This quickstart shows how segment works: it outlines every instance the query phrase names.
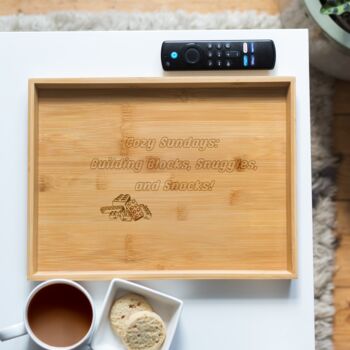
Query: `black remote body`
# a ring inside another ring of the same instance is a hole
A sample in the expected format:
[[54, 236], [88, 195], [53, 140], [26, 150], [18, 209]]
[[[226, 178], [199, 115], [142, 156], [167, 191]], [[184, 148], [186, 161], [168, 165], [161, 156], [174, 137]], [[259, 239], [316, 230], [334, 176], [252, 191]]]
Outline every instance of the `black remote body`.
[[273, 69], [275, 64], [276, 56], [275, 46], [272, 40], [221, 40], [217, 41], [163, 41], [161, 52], [161, 57], [163, 69], [167, 71], [190, 70], [244, 70]]

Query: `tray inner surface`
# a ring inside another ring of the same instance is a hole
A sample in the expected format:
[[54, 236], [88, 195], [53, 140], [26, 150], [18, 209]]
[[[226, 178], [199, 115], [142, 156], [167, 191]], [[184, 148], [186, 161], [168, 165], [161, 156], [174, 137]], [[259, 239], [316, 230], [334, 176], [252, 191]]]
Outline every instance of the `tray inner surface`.
[[[294, 255], [293, 178], [293, 122], [290, 81], [264, 83], [216, 84], [203, 83], [182, 85], [178, 83], [165, 85], [148, 83], [143, 84], [63, 85], [33, 83], [34, 106], [31, 124], [32, 170], [30, 181], [32, 192], [30, 256], [29, 276], [34, 279], [53, 277], [65, 277], [95, 279], [116, 276], [131, 278], [289, 278], [295, 277]], [[115, 199], [121, 194], [130, 195], [123, 198]]]

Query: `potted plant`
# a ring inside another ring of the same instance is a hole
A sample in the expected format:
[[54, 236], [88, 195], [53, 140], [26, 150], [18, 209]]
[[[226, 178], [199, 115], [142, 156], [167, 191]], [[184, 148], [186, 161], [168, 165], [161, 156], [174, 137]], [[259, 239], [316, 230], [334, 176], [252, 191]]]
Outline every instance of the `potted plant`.
[[321, 2], [322, 6], [320, 10], [322, 14], [330, 16], [332, 20], [336, 23], [342, 28], [350, 34], [350, 0], [322, 0]]
[[350, 0], [279, 0], [282, 25], [287, 28], [308, 28], [310, 41], [310, 63], [325, 73], [340, 79], [350, 80], [350, 69], [346, 69], [350, 64]]

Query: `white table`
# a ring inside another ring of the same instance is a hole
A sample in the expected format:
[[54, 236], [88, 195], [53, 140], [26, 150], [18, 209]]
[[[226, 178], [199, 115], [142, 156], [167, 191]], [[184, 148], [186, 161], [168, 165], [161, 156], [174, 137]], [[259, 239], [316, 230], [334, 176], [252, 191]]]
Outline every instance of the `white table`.
[[[308, 37], [306, 30], [241, 30], [233, 31], [79, 32], [17, 33], [0, 33], [0, 115], [1, 189], [0, 212], [1, 231], [0, 240], [0, 264], [1, 278], [0, 301], [0, 328], [21, 321], [25, 298], [34, 284], [26, 280], [27, 164], [27, 79], [34, 77], [107, 77], [130, 76], [165, 76], [160, 63], [160, 45], [163, 40], [180, 39], [217, 39], [270, 38], [274, 40], [277, 48], [277, 60], [275, 69], [270, 72], [214, 72], [209, 74], [234, 75], [288, 75], [296, 77], [297, 95], [297, 173], [298, 257], [299, 278], [294, 281], [179, 281], [145, 282], [149, 286], [183, 299], [185, 303], [183, 314], [172, 348], [176, 350], [246, 350], [314, 350], [314, 313], [313, 290], [311, 184], [309, 93]], [[99, 309], [109, 282], [83, 283], [92, 294]], [[37, 348], [25, 336], [0, 345], [0, 350], [20, 350]], [[204, 72], [172, 73], [172, 75], [194, 75], [208, 74]]]

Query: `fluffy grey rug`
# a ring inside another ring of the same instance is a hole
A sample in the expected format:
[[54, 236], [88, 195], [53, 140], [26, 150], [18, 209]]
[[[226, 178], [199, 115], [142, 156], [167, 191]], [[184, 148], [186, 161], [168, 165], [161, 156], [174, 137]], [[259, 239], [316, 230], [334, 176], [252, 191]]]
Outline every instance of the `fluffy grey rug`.
[[[332, 280], [334, 260], [335, 239], [333, 233], [335, 221], [335, 208], [332, 198], [334, 191], [334, 181], [332, 176], [335, 166], [335, 161], [331, 151], [332, 87], [332, 80], [323, 75], [315, 70], [311, 70], [311, 97], [312, 139], [313, 169], [314, 262], [315, 278], [316, 346], [318, 350], [332, 350], [333, 316], [334, 312], [333, 305]], [[79, 12], [55, 13], [44, 15], [24, 15], [0, 17], [0, 31], [94, 30], [137, 30], [172, 29], [228, 29], [251, 28], [281, 28], [280, 17], [252, 11], [202, 14], [179, 12], [137, 13], [120, 13], [116, 12], [102, 13], [83, 13]]]

